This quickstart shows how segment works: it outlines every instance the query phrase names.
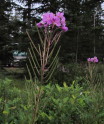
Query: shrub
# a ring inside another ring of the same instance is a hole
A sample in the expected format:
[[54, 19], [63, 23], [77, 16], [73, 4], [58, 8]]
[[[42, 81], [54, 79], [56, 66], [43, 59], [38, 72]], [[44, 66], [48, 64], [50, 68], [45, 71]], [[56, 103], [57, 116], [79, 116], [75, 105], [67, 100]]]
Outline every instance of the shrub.
[[[40, 115], [38, 121], [41, 124], [59, 124], [57, 123], [64, 124], [103, 124], [104, 122], [104, 93], [103, 95], [104, 91], [100, 93], [101, 87], [96, 89], [96, 88], [92, 87], [85, 90], [84, 88], [79, 86], [76, 82], [73, 82], [69, 88], [66, 84], [67, 83], [62, 84], [65, 86], [61, 87], [58, 84], [54, 85], [50, 85], [50, 84], [44, 87], [44, 94], [40, 111]], [[91, 89], [93, 88], [93, 90]]]
[[[39, 124], [104, 124], [104, 90], [103, 85], [87, 85], [86, 89], [78, 84], [77, 81], [73, 81], [73, 83], [69, 86], [65, 83], [64, 82], [62, 87], [57, 84], [54, 85], [50, 84], [43, 86], [41, 86], [41, 99], [38, 105], [38, 113], [35, 122]], [[33, 124], [34, 120], [34, 115], [35, 105], [36, 105], [34, 100], [38, 99], [39, 89], [40, 87], [26, 83], [28, 88], [24, 89], [19, 89], [15, 87], [14, 87], [13, 83], [10, 79], [6, 79], [4, 80], [0, 80], [0, 124]]]
[[27, 103], [27, 94], [26, 92], [19, 89], [15, 87], [14, 86], [12, 80], [6, 78], [5, 80], [0, 80], [0, 124], [26, 124], [28, 121], [28, 116], [32, 114], [29, 114], [27, 117], [26, 114], [29, 107]]

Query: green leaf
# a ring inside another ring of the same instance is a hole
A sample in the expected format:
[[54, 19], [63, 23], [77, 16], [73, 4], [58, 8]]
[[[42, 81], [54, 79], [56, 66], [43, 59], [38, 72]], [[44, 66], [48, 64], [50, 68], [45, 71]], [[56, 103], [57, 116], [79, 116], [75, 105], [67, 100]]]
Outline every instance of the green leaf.
[[65, 81], [63, 84], [64, 88], [68, 88], [67, 84], [66, 83]]
[[59, 92], [61, 91], [61, 87], [57, 84], [56, 83], [56, 87]]
[[74, 95], [71, 96], [73, 97], [71, 98], [76, 99], [76, 96]]
[[63, 102], [66, 103], [68, 102], [69, 98], [70, 97], [67, 97], [63, 99]]
[[48, 116], [45, 112], [41, 112], [40, 115], [44, 118]]
[[10, 113], [8, 111], [4, 110], [3, 113], [4, 114], [6, 115]]

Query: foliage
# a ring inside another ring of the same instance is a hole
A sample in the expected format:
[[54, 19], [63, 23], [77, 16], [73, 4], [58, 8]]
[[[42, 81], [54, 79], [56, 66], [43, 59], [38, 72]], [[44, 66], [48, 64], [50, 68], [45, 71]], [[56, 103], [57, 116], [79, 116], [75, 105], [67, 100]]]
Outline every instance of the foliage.
[[64, 65], [59, 63], [58, 65], [59, 65], [55, 72], [53, 77], [52, 80], [53, 82], [57, 82], [58, 84], [58, 81], [61, 86], [64, 81], [67, 82], [68, 85], [70, 85], [70, 82], [74, 81], [72, 80], [77, 80], [78, 83], [79, 81], [80, 85], [84, 80], [86, 73], [86, 64], [84, 63], [74, 63], [64, 64]]
[[89, 83], [89, 89], [90, 93], [89, 94], [86, 98], [85, 101], [86, 101], [86, 105], [87, 105], [85, 109], [81, 112], [81, 117], [82, 123], [89, 124], [103, 124], [104, 122], [104, 98], [103, 100], [104, 96], [104, 88], [103, 86], [104, 84], [98, 83], [94, 85], [90, 85]]
[[40, 87], [35, 85], [28, 82], [27, 81], [26, 88], [27, 89], [19, 89], [14, 86], [13, 82], [9, 79], [4, 79], [6, 80], [0, 80], [0, 123], [3, 124], [14, 124], [12, 123], [21, 124], [33, 124], [34, 120], [34, 110], [36, 107], [36, 105], [40, 105], [38, 106], [39, 112], [37, 117], [35, 121], [35, 122], [41, 124], [58, 124], [56, 123], [64, 124], [92, 124], [103, 124], [104, 122], [104, 90], [103, 85], [98, 84], [94, 85], [87, 85], [86, 89], [83, 85], [83, 87], [78, 84], [77, 81], [73, 81], [71, 85], [69, 87], [64, 81], [63, 86], [59, 86], [58, 84], [52, 85], [54, 84], [49, 84], [41, 87], [41, 99], [40, 104], [35, 103], [34, 100], [37, 100], [38, 96], [39, 89]]
[[13, 83], [12, 85], [11, 80], [7, 79], [3, 80], [0, 80], [0, 107], [1, 105], [0, 110], [0, 122], [1, 124], [12, 123], [14, 122], [15, 123], [19, 117], [18, 113], [21, 105], [21, 100], [19, 96], [20, 96], [20, 93], [21, 91], [15, 87], [13, 87]]
[[0, 123], [3, 124], [27, 124], [25, 123], [30, 124], [32, 124], [32, 113], [33, 107], [34, 105], [29, 103], [33, 102], [31, 98], [31, 102], [29, 102], [30, 98], [29, 94], [32, 95], [31, 97], [33, 97], [33, 95], [31, 93], [31, 89], [28, 93], [27, 89], [25, 90], [19, 89], [14, 86], [12, 81], [10, 79], [6, 79], [4, 80], [0, 80], [0, 107], [1, 105], [0, 110]]
[[[41, 117], [40, 120], [41, 120], [40, 122], [53, 124], [62, 123], [60, 124], [65, 123], [63, 124], [67, 123], [71, 124], [72, 123], [79, 123], [80, 121], [79, 110], [83, 109], [85, 106], [85, 104], [83, 94], [83, 88], [78, 86], [77, 84], [76, 86], [74, 80], [73, 83], [69, 88], [66, 84], [67, 83], [62, 84], [65, 86], [61, 87], [57, 84], [55, 86], [47, 85], [45, 88], [45, 99], [43, 99], [44, 107], [42, 112], [41, 110], [40, 117]], [[48, 95], [48, 100], [47, 98]]]
[[11, 38], [10, 35], [11, 31], [10, 30], [10, 26], [9, 15], [10, 17], [9, 13], [11, 10], [11, 4], [8, 0], [8, 2], [5, 0], [1, 0], [0, 9], [0, 57], [1, 65], [3, 63], [4, 64], [8, 64], [10, 60], [11, 62], [12, 58], [12, 54], [11, 51], [12, 49], [10, 45]]
[[[87, 87], [86, 91], [83, 87], [80, 87], [74, 80], [70, 87], [67, 86], [65, 82], [63, 85], [65, 86], [61, 87], [57, 84], [55, 85], [56, 86], [48, 84], [50, 85], [45, 86], [45, 90], [44, 92], [45, 96], [42, 102], [43, 108], [42, 106], [42, 110], [40, 110], [40, 113], [39, 122], [43, 124], [47, 123], [54, 124], [60, 123], [63, 124], [83, 124], [93, 124], [97, 123], [103, 124], [104, 120], [103, 121], [104, 113], [104, 105], [103, 107], [104, 102], [103, 98], [104, 96], [103, 92], [100, 92], [100, 89], [104, 90], [103, 88], [96, 89], [96, 88], [92, 87], [88, 89]], [[93, 88], [95, 89], [93, 90], [92, 90]], [[100, 98], [98, 97], [99, 95], [100, 97]], [[98, 90], [99, 92], [97, 92]]]

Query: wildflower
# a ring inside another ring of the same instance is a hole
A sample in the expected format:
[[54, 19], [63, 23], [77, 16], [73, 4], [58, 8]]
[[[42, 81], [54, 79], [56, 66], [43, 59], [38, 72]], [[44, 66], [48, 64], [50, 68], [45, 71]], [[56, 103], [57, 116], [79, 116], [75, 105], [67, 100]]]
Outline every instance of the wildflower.
[[66, 31], [64, 32], [68, 31], [68, 27], [62, 27], [63, 31]]
[[62, 26], [61, 25], [60, 20], [56, 15], [54, 18], [54, 22], [53, 23], [58, 27]]
[[92, 58], [95, 60], [93, 60], [96, 64], [98, 61], [97, 57]]
[[39, 28], [43, 27], [43, 23], [42, 22], [38, 22], [40, 23], [37, 23], [37, 25]]
[[61, 20], [61, 22], [62, 26], [66, 26], [65, 19], [65, 18], [64, 16]]
[[52, 13], [47, 13], [43, 14], [43, 22], [49, 24], [47, 25], [51, 25], [53, 22], [53, 20], [55, 15]]
[[87, 61], [90, 62], [97, 63], [98, 62], [98, 58], [96, 56], [92, 58], [88, 58]]
[[42, 21], [38, 23], [37, 22], [37, 26], [40, 28], [45, 27], [54, 27], [54, 26], [60, 29], [61, 29], [66, 32], [67, 30], [68, 32], [68, 27], [66, 25], [65, 16], [64, 18], [64, 13], [60, 12], [58, 12], [55, 14], [50, 12], [49, 14], [49, 12], [44, 14], [43, 13]]
[[64, 17], [64, 13], [60, 12], [57, 12], [56, 15], [57, 17], [62, 18]]
[[94, 62], [94, 58], [91, 58], [91, 62]]
[[90, 62], [91, 62], [91, 58], [88, 58], [87, 61]]

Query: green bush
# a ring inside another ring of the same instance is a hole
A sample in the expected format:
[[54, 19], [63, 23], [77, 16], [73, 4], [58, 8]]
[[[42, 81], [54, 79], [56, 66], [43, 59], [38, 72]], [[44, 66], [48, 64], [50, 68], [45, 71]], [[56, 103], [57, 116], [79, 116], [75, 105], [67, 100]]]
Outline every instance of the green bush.
[[28, 122], [28, 118], [31, 114], [28, 115], [27, 113], [28, 113], [27, 95], [26, 91], [23, 91], [15, 87], [14, 86], [12, 81], [8, 79], [4, 79], [6, 80], [0, 80], [0, 124], [26, 124]]
[[[64, 82], [62, 87], [57, 84], [54, 85], [50, 84], [44, 86], [40, 86], [42, 87], [42, 94], [39, 106], [39, 110], [38, 115], [36, 121], [37, 124], [104, 124], [104, 90], [103, 85], [86, 85], [87, 87], [80, 86], [77, 82], [78, 81], [73, 81], [71, 85], [69, 86], [65, 83]], [[34, 114], [34, 102], [34, 98], [37, 93], [38, 93], [38, 87], [39, 89], [38, 85], [36, 89], [33, 85], [29, 87], [27, 83], [28, 87], [25, 89], [19, 89], [14, 86], [12, 81], [10, 79], [6, 79], [4, 80], [0, 80], [0, 124], [33, 124]]]
[[42, 100], [42, 107], [40, 111], [40, 115], [38, 121], [41, 124], [103, 124], [104, 122], [104, 94], [103, 94], [104, 92], [100, 92], [101, 89], [95, 89], [97, 88], [92, 89], [93, 87], [86, 90], [85, 89], [74, 82], [73, 82], [71, 86], [69, 87], [68, 87], [65, 82], [63, 87], [61, 87], [57, 84], [55, 85], [49, 85], [45, 86], [44, 92], [44, 96]]
[[[86, 73], [86, 69], [85, 71], [86, 65], [82, 63], [83, 64], [73, 63], [69, 63], [71, 64], [61, 65], [60, 64], [59, 68], [57, 68], [56, 72], [55, 72], [53, 81], [57, 82], [57, 83], [61, 84], [65, 81], [69, 86], [71, 84], [69, 83], [73, 81], [74, 80], [78, 80], [76, 81], [82, 82], [82, 80], [83, 80]], [[64, 70], [61, 68], [64, 67]]]
[[42, 103], [46, 104], [46, 105], [40, 113], [40, 116], [39, 121], [40, 119], [42, 123], [47, 124], [45, 123], [54, 124], [59, 124], [57, 123], [64, 124], [72, 124], [81, 122], [80, 117], [80, 111], [85, 108], [86, 104], [85, 103], [85, 98], [83, 92], [84, 92], [82, 86], [81, 88], [78, 84], [76, 85], [74, 81], [73, 84], [69, 87], [68, 87], [65, 82], [63, 87], [60, 87], [57, 83], [55, 86], [47, 85], [45, 88], [45, 96], [42, 102]]

